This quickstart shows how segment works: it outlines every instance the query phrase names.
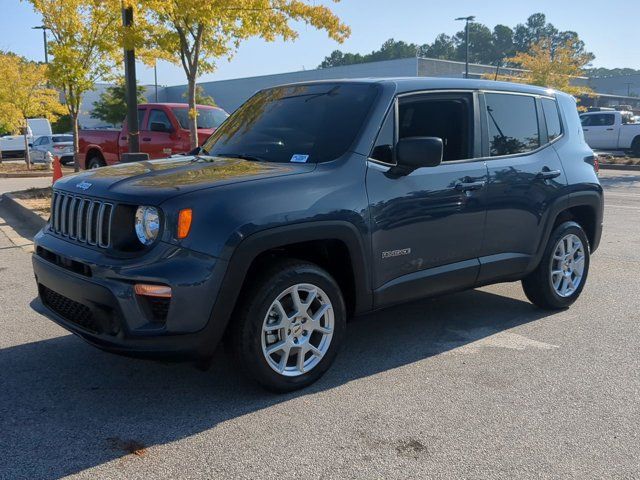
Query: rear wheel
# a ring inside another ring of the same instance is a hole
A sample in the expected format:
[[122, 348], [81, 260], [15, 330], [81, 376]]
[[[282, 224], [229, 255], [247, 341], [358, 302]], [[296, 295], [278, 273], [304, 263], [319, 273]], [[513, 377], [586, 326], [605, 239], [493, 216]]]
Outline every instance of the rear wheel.
[[89, 159], [87, 163], [87, 169], [94, 169], [106, 166], [105, 162], [99, 157], [95, 156]]
[[283, 261], [267, 269], [261, 277], [241, 295], [238, 307], [231, 326], [231, 346], [234, 357], [245, 373], [270, 391], [285, 392], [305, 387], [319, 379], [333, 362], [345, 335], [346, 311], [341, 291], [334, 279], [325, 271], [314, 264], [296, 261]]
[[631, 150], [633, 154], [637, 157], [640, 157], [640, 136], [637, 136], [633, 141], [631, 146]]
[[576, 222], [564, 222], [553, 231], [539, 265], [534, 271], [522, 280], [523, 289], [528, 299], [538, 307], [546, 309], [561, 309], [569, 306], [576, 301], [583, 289], [587, 278], [590, 260], [589, 244], [588, 239], [582, 228]]

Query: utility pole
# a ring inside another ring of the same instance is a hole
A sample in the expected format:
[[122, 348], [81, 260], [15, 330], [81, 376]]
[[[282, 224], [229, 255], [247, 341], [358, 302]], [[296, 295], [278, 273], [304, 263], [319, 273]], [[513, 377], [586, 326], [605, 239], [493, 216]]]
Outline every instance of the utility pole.
[[47, 27], [44, 25], [40, 25], [42, 26], [36, 26], [31, 28], [34, 29], [40, 29], [43, 31], [44, 51], [45, 64], [48, 64], [48, 48], [47, 33], [46, 35]]
[[154, 64], [154, 75], [155, 95], [155, 102], [158, 103], [158, 89], [157, 70], [157, 59], [156, 62]]
[[469, 78], [469, 22], [475, 21], [475, 16], [469, 16], [465, 17], [459, 17], [454, 20], [459, 21], [466, 21], [465, 28], [465, 78]]
[[[137, 101], [137, 88], [135, 58], [135, 51], [132, 46], [130, 50], [126, 44], [124, 50], [125, 82], [127, 105], [128, 143], [128, 149], [129, 153], [137, 153], [140, 151], [139, 144], [138, 116]], [[133, 27], [133, 7], [126, 8], [123, 6], [122, 11], [123, 25], [126, 29]]]

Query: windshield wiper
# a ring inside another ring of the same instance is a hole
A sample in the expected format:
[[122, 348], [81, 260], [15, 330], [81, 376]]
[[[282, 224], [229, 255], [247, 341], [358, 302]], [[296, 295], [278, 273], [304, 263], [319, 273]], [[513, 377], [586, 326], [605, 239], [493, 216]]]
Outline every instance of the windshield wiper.
[[221, 153], [219, 154], [213, 154], [213, 156], [223, 157], [230, 158], [235, 158], [247, 160], [252, 161], [264, 162], [266, 160], [262, 158], [254, 155], [248, 154], [225, 153]]

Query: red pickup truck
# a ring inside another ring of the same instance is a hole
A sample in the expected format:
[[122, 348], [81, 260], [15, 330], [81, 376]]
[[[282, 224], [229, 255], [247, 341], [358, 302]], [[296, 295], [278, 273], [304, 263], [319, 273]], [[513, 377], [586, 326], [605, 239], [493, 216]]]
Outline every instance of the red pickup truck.
[[[188, 122], [188, 105], [181, 103], [151, 103], [139, 105], [138, 110], [138, 117], [140, 137], [140, 151], [149, 154], [149, 159], [165, 158], [175, 154], [185, 153], [191, 150], [190, 145], [190, 136]], [[121, 130], [80, 130], [79, 135], [80, 169], [86, 169], [97, 168], [119, 162], [121, 154], [128, 152], [128, 127], [125, 119]], [[199, 144], [203, 143], [228, 116], [225, 111], [217, 107], [198, 105], [198, 136]]]

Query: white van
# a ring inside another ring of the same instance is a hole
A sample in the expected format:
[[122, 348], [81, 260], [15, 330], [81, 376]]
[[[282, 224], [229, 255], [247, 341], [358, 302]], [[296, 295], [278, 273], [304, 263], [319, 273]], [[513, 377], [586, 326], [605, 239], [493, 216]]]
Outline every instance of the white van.
[[[24, 135], [8, 135], [0, 137], [0, 149], [4, 158], [15, 157], [24, 157], [25, 151], [25, 142]], [[52, 133], [51, 125], [48, 119], [44, 118], [27, 119], [28, 126], [27, 139], [30, 146], [38, 137], [45, 135], [51, 135]]]

